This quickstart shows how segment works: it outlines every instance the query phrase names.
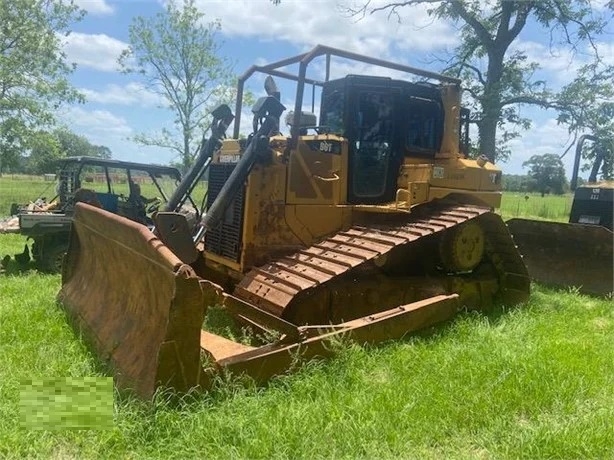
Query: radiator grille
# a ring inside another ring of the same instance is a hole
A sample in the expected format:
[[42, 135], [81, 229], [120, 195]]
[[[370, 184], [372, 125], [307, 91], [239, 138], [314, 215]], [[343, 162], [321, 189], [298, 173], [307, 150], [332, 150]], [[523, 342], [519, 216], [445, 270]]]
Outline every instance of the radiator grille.
[[[245, 195], [245, 188], [242, 186], [226, 211], [221, 222], [216, 228], [208, 230], [205, 236], [205, 247], [206, 251], [228, 258], [236, 262], [240, 261], [242, 238], [243, 214]], [[208, 193], [207, 200], [207, 207], [208, 209], [216, 198], [235, 167], [235, 164], [211, 164], [209, 171]]]

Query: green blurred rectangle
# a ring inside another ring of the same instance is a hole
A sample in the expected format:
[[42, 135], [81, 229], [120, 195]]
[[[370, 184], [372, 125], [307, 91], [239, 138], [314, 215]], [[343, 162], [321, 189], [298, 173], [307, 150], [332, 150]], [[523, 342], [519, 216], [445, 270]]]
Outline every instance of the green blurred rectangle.
[[59, 378], [34, 379], [22, 383], [20, 390], [20, 418], [21, 426], [28, 429], [41, 430], [71, 430], [92, 429], [97, 430], [113, 428], [113, 378], [101, 377], [63, 377]]

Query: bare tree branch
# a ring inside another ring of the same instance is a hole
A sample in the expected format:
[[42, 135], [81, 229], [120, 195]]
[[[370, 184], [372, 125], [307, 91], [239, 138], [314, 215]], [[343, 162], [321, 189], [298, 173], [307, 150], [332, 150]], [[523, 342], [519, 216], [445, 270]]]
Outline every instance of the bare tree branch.
[[550, 99], [543, 98], [533, 95], [521, 95], [517, 96], [511, 97], [501, 101], [501, 107], [504, 107], [517, 104], [524, 104], [535, 105], [543, 108], [550, 109], [559, 109], [561, 106], [558, 101]]
[[493, 40], [490, 34], [484, 25], [481, 23], [467, 10], [462, 2], [458, 0], [451, 0], [450, 3], [454, 11], [473, 29], [485, 48], [489, 50], [493, 47]]

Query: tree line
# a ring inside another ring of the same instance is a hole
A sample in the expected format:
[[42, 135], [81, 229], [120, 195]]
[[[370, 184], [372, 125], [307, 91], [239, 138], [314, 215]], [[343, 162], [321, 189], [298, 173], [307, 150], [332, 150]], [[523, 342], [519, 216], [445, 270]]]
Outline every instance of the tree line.
[[113, 156], [111, 150], [105, 146], [92, 144], [85, 136], [78, 135], [65, 128], [58, 128], [37, 137], [37, 142], [32, 142], [26, 155], [17, 151], [5, 156], [5, 172], [21, 174], [43, 174], [56, 172], [57, 162], [60, 158], [75, 156], [85, 156], [109, 159]]
[[569, 192], [569, 183], [567, 179], [563, 165], [558, 155], [552, 154], [546, 154], [542, 155], [534, 155], [522, 165], [529, 168], [527, 174], [503, 174], [502, 179], [502, 187], [504, 191], [515, 192], [535, 192], [543, 194], [555, 194], [559, 195]]

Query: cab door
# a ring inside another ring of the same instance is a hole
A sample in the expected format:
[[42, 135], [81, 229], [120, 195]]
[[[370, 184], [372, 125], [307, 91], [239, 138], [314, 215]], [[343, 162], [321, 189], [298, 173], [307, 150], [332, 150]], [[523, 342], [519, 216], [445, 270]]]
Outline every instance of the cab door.
[[348, 132], [349, 154], [348, 202], [355, 204], [375, 204], [393, 201], [395, 196], [398, 171], [400, 160], [398, 142], [398, 130], [396, 102], [399, 98], [401, 92], [396, 88], [386, 87], [354, 86], [352, 90], [350, 109], [350, 124]]

